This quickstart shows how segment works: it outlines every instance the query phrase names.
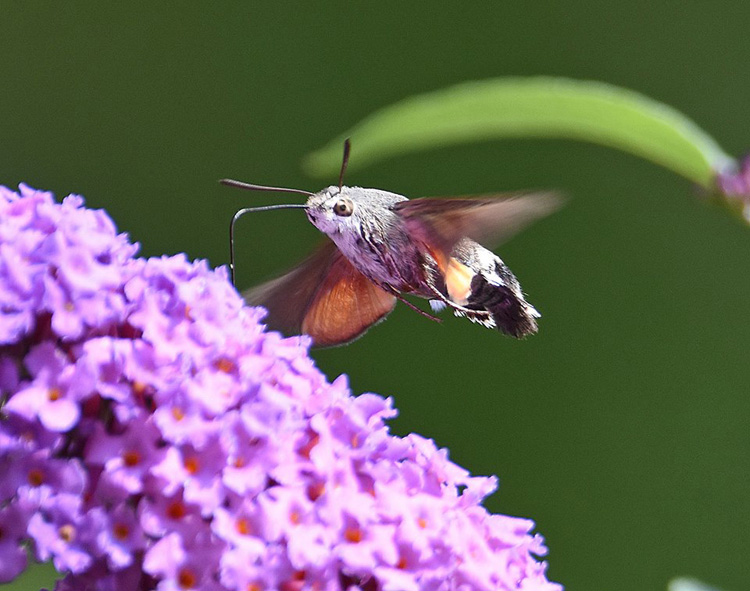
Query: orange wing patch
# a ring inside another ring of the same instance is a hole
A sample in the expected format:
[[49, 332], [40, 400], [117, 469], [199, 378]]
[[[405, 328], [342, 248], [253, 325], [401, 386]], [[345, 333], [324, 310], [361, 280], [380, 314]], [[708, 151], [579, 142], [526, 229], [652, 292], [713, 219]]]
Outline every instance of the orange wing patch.
[[449, 260], [448, 265], [444, 272], [444, 279], [449, 298], [454, 302], [462, 306], [466, 304], [471, 293], [471, 283], [474, 273], [469, 267], [463, 264], [456, 259], [452, 257]]
[[396, 298], [377, 286], [355, 269], [347, 259], [341, 257], [323, 280], [302, 321], [302, 332], [311, 336], [316, 346], [331, 346], [343, 344], [358, 337], [372, 325], [384, 318], [395, 306]]

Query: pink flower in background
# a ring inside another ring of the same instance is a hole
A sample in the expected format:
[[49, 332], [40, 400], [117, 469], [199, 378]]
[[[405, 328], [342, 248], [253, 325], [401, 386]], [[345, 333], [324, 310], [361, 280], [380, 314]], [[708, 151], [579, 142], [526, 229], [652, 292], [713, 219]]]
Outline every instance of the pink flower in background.
[[546, 580], [543, 540], [531, 533], [533, 521], [489, 514], [479, 503], [496, 488], [496, 479], [471, 477], [431, 441], [413, 434], [402, 439], [390, 434], [386, 422], [396, 414], [390, 400], [370, 393], [353, 397], [343, 376], [330, 384], [309, 359], [306, 337], [285, 338], [263, 330], [263, 309], [246, 308], [222, 269], [210, 270], [205, 262], [189, 262], [184, 256], [135, 259], [136, 248], [103, 211], [85, 210], [81, 197], [71, 196], [58, 205], [51, 195], [21, 185], [20, 194], [0, 187], [0, 546], [0, 581], [11, 581], [27, 567], [22, 545], [30, 542], [36, 560], [51, 560], [66, 577], [57, 589], [345, 590], [360, 589], [391, 591], [501, 589], [556, 590], [561, 587]]
[[736, 168], [721, 172], [716, 175], [716, 185], [719, 193], [730, 207], [738, 212], [746, 222], [750, 222], [750, 154], [740, 161]]

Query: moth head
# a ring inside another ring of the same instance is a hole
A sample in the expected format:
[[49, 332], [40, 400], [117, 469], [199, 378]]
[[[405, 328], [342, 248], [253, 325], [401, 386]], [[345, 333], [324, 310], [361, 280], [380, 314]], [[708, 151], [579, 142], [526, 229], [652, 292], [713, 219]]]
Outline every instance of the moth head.
[[373, 213], [373, 204], [369, 203], [363, 189], [346, 187], [330, 186], [313, 195], [308, 199], [306, 213], [312, 224], [321, 231], [331, 236], [358, 231], [363, 220]]

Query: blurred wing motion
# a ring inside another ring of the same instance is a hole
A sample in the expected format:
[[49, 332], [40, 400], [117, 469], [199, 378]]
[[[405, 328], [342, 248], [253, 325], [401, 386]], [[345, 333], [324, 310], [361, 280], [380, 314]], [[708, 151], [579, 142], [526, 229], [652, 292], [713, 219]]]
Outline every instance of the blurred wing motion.
[[496, 328], [509, 335], [520, 338], [536, 332], [539, 313], [526, 300], [519, 283], [511, 271], [498, 256], [483, 246], [482, 242], [491, 245], [507, 240], [535, 220], [558, 209], [563, 200], [554, 193], [533, 194], [451, 199], [428, 198], [399, 202], [394, 208], [403, 218], [411, 235], [422, 242], [437, 265], [440, 275], [434, 282], [434, 287], [445, 297], [432, 302], [434, 308], [450, 304], [456, 315], [464, 316], [489, 328]]
[[449, 255], [454, 245], [463, 238], [468, 238], [486, 246], [492, 247], [508, 240], [534, 221], [559, 209], [563, 202], [562, 198], [556, 193], [530, 193], [462, 198], [419, 198], [397, 203], [394, 209], [406, 222], [411, 233], [431, 246]]
[[312, 337], [315, 346], [323, 347], [341, 345], [357, 338], [371, 326], [385, 317], [395, 306], [396, 298], [378, 287], [359, 272], [352, 265], [330, 240], [302, 263], [286, 274], [250, 290], [243, 295], [248, 304], [264, 306], [270, 312], [266, 321], [269, 328], [280, 331], [287, 335], [304, 333]]

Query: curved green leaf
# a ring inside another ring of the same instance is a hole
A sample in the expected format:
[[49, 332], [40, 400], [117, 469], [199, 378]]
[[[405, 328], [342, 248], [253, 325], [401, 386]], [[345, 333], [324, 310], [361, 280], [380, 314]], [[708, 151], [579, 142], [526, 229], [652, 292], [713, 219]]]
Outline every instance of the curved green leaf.
[[677, 577], [668, 582], [667, 591], [719, 591], [717, 587], [710, 586], [700, 581], [700, 580], [688, 577]]
[[335, 176], [340, 166], [343, 139], [350, 136], [355, 151], [350, 167], [361, 167], [384, 158], [422, 149], [478, 140], [514, 137], [566, 138], [591, 142], [623, 150], [661, 165], [705, 187], [712, 187], [716, 172], [731, 168], [734, 162], [712, 138], [687, 117], [673, 108], [634, 92], [604, 83], [544, 77], [540, 78], [506, 78], [465, 83], [442, 90], [415, 96], [375, 112], [349, 131], [306, 158], [304, 168], [314, 176]]

